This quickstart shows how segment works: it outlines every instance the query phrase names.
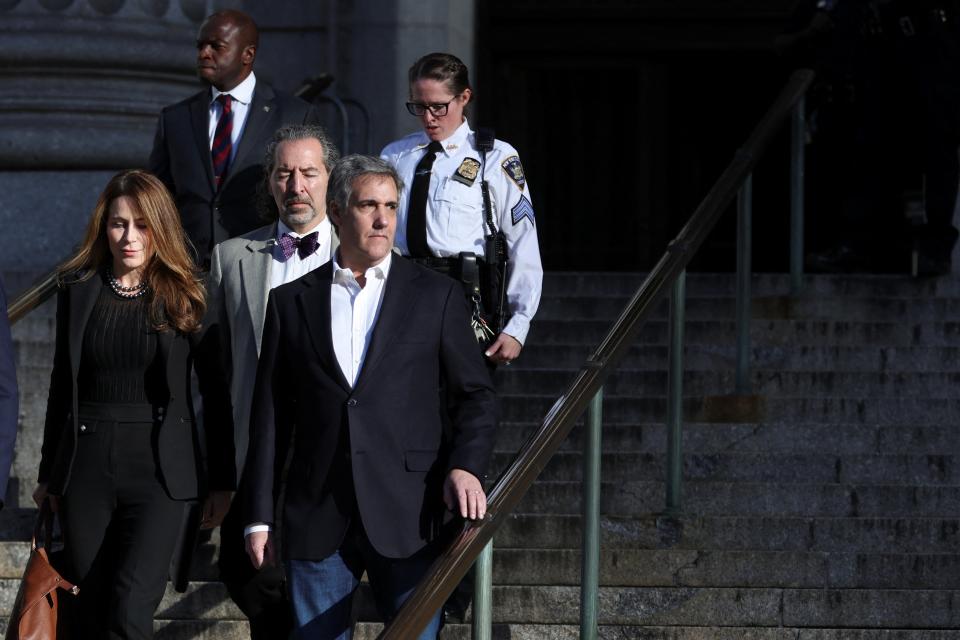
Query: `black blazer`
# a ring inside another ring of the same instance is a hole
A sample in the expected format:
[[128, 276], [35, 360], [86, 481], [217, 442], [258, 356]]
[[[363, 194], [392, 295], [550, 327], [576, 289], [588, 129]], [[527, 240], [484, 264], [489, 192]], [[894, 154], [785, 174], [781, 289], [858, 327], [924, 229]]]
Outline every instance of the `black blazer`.
[[[441, 486], [450, 468], [462, 468], [484, 480], [494, 441], [496, 422], [496, 400], [489, 375], [469, 325], [468, 311], [460, 284], [394, 254], [379, 315], [356, 386], [352, 390], [341, 372], [334, 352], [331, 328], [331, 263], [270, 292], [251, 416], [251, 432], [244, 483], [246, 523], [273, 522], [278, 471], [286, 457], [291, 432], [295, 433], [282, 517], [284, 557], [319, 560], [332, 554], [341, 544], [353, 513], [357, 512], [375, 550], [388, 557], [408, 557], [437, 536], [444, 511]], [[452, 426], [445, 436], [441, 418], [440, 380], [447, 384]]]
[[[188, 336], [169, 330], [158, 333], [157, 357], [162, 358], [167, 390], [166, 401], [156, 409], [157, 419], [161, 424], [155, 446], [166, 490], [172, 499], [194, 499], [209, 490], [230, 490], [234, 489], [232, 475], [232, 415], [227, 388], [212, 366], [213, 358], [203, 355], [198, 336]], [[79, 427], [77, 389], [81, 350], [84, 331], [102, 285], [100, 277], [96, 275], [88, 279], [61, 287], [57, 299], [55, 355], [48, 400], [38, 481], [48, 483], [48, 493], [61, 496], [69, 484], [76, 448]], [[190, 370], [196, 364], [203, 399], [204, 437], [199, 433], [193, 413]], [[204, 465], [204, 448], [209, 454]]]
[[243, 234], [265, 225], [257, 209], [257, 188], [263, 177], [263, 160], [266, 146], [277, 129], [288, 124], [315, 123], [319, 120], [312, 106], [299, 98], [275, 92], [270, 85], [258, 79], [238, 148], [221, 188], [216, 190], [211, 157], [208, 129], [210, 90], [206, 89], [181, 102], [165, 107], [160, 115], [149, 163], [149, 170], [159, 177], [173, 194], [187, 235], [196, 250], [199, 265], [207, 265], [214, 244]]

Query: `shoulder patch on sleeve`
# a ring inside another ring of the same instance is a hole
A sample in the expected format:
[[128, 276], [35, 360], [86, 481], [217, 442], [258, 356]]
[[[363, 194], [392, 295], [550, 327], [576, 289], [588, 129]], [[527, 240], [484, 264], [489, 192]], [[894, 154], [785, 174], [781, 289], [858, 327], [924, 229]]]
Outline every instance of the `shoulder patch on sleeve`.
[[518, 156], [514, 155], [504, 160], [501, 164], [502, 168], [507, 175], [517, 186], [522, 192], [525, 185], [525, 176], [523, 168]]
[[515, 227], [518, 224], [525, 218], [529, 218], [531, 224], [535, 224], [534, 211], [532, 204], [525, 196], [521, 196], [520, 200], [517, 203], [511, 210], [512, 218], [512, 222]]

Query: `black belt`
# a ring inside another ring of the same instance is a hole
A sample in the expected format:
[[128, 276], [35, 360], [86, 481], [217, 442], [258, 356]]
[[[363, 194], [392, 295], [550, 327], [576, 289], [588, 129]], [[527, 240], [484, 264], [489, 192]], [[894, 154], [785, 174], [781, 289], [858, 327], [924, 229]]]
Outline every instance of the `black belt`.
[[[459, 269], [462, 260], [460, 256], [446, 257], [437, 257], [432, 256], [423, 258], [407, 257], [413, 262], [419, 264], [428, 268], [446, 273], [454, 272]], [[476, 258], [478, 265], [482, 266], [485, 264], [484, 259], [478, 256]]]

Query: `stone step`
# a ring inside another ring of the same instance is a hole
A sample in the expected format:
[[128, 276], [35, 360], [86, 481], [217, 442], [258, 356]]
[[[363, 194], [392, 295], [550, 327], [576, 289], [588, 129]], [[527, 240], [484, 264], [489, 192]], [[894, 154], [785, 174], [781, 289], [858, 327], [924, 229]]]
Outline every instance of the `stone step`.
[[[754, 319], [750, 327], [750, 341], [756, 345], [885, 346], [957, 346], [960, 342], [960, 323], [953, 321], [907, 323], [874, 319], [857, 322], [840, 319], [807, 320], [803, 319]], [[613, 319], [591, 320], [542, 319], [538, 317], [533, 324], [526, 344], [557, 344], [596, 347], [613, 326]], [[732, 343], [736, 338], [736, 323], [731, 319], [708, 319], [688, 320], [684, 326], [684, 340], [687, 345], [703, 345]], [[643, 324], [635, 340], [639, 344], [667, 345], [669, 324], [665, 319], [652, 319]]]
[[[950, 605], [960, 594], [956, 590], [747, 588], [703, 587], [600, 587], [598, 616], [600, 623], [618, 625], [786, 626], [903, 628], [956, 629], [960, 624], [960, 612]], [[494, 585], [492, 614], [495, 623], [578, 624], [580, 587], [561, 586]], [[161, 620], [238, 620], [240, 613], [226, 597], [224, 587], [215, 583], [191, 583], [187, 593], [173, 597], [169, 588], [156, 617]], [[377, 620], [368, 591], [362, 587], [355, 607], [361, 621]]]
[[[960, 512], [960, 486], [900, 486], [800, 483], [765, 483], [696, 481], [688, 480], [683, 483], [683, 506], [689, 513], [705, 515], [775, 516], [884, 517], [890, 518], [947, 517]], [[665, 485], [661, 481], [602, 482], [601, 493], [601, 513], [622, 516], [641, 516], [662, 511], [664, 507]], [[583, 487], [580, 482], [544, 481], [534, 483], [518, 507], [518, 512], [525, 513], [580, 514]]]
[[[960, 314], [960, 298], [922, 298], [830, 297], [803, 297], [794, 299], [787, 296], [754, 297], [751, 302], [751, 317], [756, 320], [769, 319], [843, 319], [847, 321], [874, 321], [878, 318], [896, 318], [908, 323], [923, 322], [954, 321]], [[615, 319], [623, 312], [630, 300], [629, 296], [587, 295], [542, 298], [535, 321], [554, 320], [584, 320]], [[685, 317], [690, 320], [735, 320], [735, 298], [728, 296], [718, 297], [693, 297], [686, 299]], [[657, 304], [649, 317], [653, 319], [668, 317], [668, 304], [662, 302]]]
[[[834, 629], [791, 627], [758, 627], [599, 625], [598, 630], [599, 638], [606, 640], [957, 640], [959, 632], [948, 630], [912, 629], [864, 629], [844, 628]], [[249, 640], [249, 629], [246, 621], [189, 621], [157, 620], [154, 625], [156, 640]], [[576, 640], [581, 637], [579, 625], [497, 623], [492, 626], [492, 637], [516, 640]], [[470, 640], [472, 636], [471, 624], [446, 624], [439, 636], [440, 640]], [[376, 640], [384, 626], [377, 622], [360, 622], [355, 626], [354, 640]], [[6, 619], [0, 619], [0, 631], [5, 633]]]
[[[895, 454], [855, 455], [759, 453], [698, 453], [683, 456], [682, 468], [684, 481], [706, 480], [729, 482], [794, 482], [872, 485], [960, 485], [960, 458], [950, 455], [905, 455]], [[667, 475], [667, 457], [660, 453], [608, 452], [602, 455], [601, 468], [602, 479], [609, 483], [641, 480], [648, 481], [662, 481]], [[542, 481], [581, 481], [584, 460], [580, 452], [563, 451], [555, 454], [538, 478]], [[513, 461], [516, 452], [499, 452], [494, 457], [491, 468], [495, 477]]]
[[[874, 397], [835, 398], [831, 397], [809, 397], [785, 398], [762, 398], [751, 412], [754, 418], [773, 421], [794, 420], [802, 422], [886, 424], [902, 424], [910, 421], [947, 424], [960, 422], [960, 398]], [[603, 419], [615, 422], [641, 422], [665, 420], [667, 415], [667, 401], [665, 397], [610, 396], [605, 394], [603, 405]], [[542, 419], [557, 401], [557, 395], [500, 395], [500, 418], [508, 422], [531, 421]], [[705, 397], [686, 397], [683, 401], [683, 419], [721, 422], [729, 419], [726, 405]]]
[[[599, 637], [605, 640], [885, 640], [956, 640], [959, 634], [954, 631], [920, 630], [830, 629], [767, 627], [712, 627], [708, 626], [688, 627], [672, 626], [666, 627], [628, 625], [601, 625], [598, 629]], [[249, 630], [246, 622], [234, 621], [176, 621], [160, 620], [154, 624], [156, 640], [249, 640]], [[580, 636], [579, 625], [498, 623], [492, 626], [493, 638], [509, 638], [513, 640], [577, 640]], [[447, 624], [439, 635], [440, 640], [470, 640], [472, 636], [471, 624]], [[376, 640], [383, 628], [381, 623], [361, 622], [355, 626], [354, 640]], [[5, 632], [5, 621], [0, 620], [0, 631]]]
[[[960, 429], [950, 425], [856, 423], [784, 422], [769, 421], [761, 423], [720, 423], [686, 422], [682, 429], [682, 449], [689, 453], [705, 453], [816, 454], [827, 451], [837, 455], [849, 455], [897, 452], [904, 454], [938, 455], [960, 451]], [[621, 423], [604, 419], [602, 433], [602, 446], [605, 451], [666, 453], [666, 430], [664, 422], [642, 423]], [[502, 421], [497, 431], [497, 450], [515, 453], [540, 426], [540, 422], [516, 422]], [[560, 447], [566, 450], [582, 450], [585, 430], [581, 419]]]
[[[953, 278], [918, 279], [894, 275], [823, 275], [805, 274], [801, 297], [892, 297], [917, 298], [952, 297], [960, 296], [960, 282]], [[544, 279], [543, 295], [560, 297], [585, 294], [630, 296], [639, 288], [647, 274], [636, 272], [546, 272]], [[687, 296], [718, 295], [734, 296], [736, 292], [736, 279], [734, 273], [706, 273], [692, 272], [687, 275]], [[751, 291], [754, 296], [787, 296], [790, 291], [789, 275], [777, 273], [754, 273], [751, 279]]]
[[[918, 629], [821, 629], [793, 627], [756, 627], [680, 626], [599, 625], [598, 636], [604, 640], [957, 640], [960, 635], [957, 631]], [[491, 637], [515, 640], [577, 640], [581, 637], [579, 626], [556, 624], [494, 624]], [[444, 628], [440, 636], [441, 640], [468, 640], [472, 637], [469, 625], [452, 625]], [[358, 640], [374, 640], [382, 629], [382, 625], [375, 623], [360, 623], [354, 638]]]
[[[658, 587], [648, 588], [626, 587], [600, 587], [598, 614], [600, 624], [612, 625], [727, 626], [796, 626], [829, 627], [956, 629], [960, 626], [960, 612], [951, 605], [960, 594], [953, 590], [796, 589], [784, 588]], [[558, 586], [508, 586], [494, 585], [492, 612], [494, 623], [523, 623], [578, 624], [580, 587]], [[360, 620], [370, 620], [375, 616], [366, 598], [360, 600]]]
[[[768, 516], [669, 516], [645, 514], [634, 517], [601, 516], [602, 549], [676, 549], [714, 551], [793, 551], [852, 553], [910, 553], [956, 554], [960, 548], [960, 515], [941, 518], [906, 517], [793, 517], [780, 515]], [[494, 538], [496, 548], [542, 548], [575, 549], [582, 545], [581, 515], [515, 513], [508, 516]]]
[[[795, 348], [779, 346], [754, 346], [751, 350], [751, 367], [758, 370], [875, 372], [880, 373], [919, 372], [952, 372], [957, 370], [960, 347], [935, 347], [923, 346], [909, 347], [801, 346]], [[547, 345], [534, 342], [524, 349], [517, 368], [525, 370], [560, 369], [578, 370], [595, 349], [591, 346]], [[735, 345], [732, 340], [723, 344], [709, 345], [686, 345], [683, 362], [685, 370], [728, 371], [735, 367]], [[666, 346], [636, 345], [629, 348], [617, 367], [630, 370], [665, 371], [668, 363], [668, 351]], [[36, 363], [28, 360], [25, 363], [42, 364], [47, 361], [42, 359]], [[22, 357], [32, 358], [27, 348], [27, 355]]]
[[[960, 384], [960, 371], [906, 372], [825, 371], [821, 370], [797, 371], [783, 371], [775, 369], [752, 369], [749, 380], [752, 393], [765, 396], [801, 397], [822, 396], [845, 397], [885, 397], [906, 395], [917, 397], [951, 397]], [[498, 391], [508, 395], [553, 393], [558, 395], [567, 389], [575, 379], [575, 369], [517, 369], [498, 377]], [[629, 395], [642, 396], [666, 394], [668, 377], [666, 370], [634, 369], [619, 369], [604, 382], [604, 392], [609, 395]], [[731, 370], [692, 370], [684, 372], [683, 393], [688, 396], [725, 394], [736, 388], [735, 372]], [[43, 370], [47, 378], [50, 372]]]
[[[924, 553], [880, 554], [814, 552], [662, 550], [603, 548], [600, 553], [600, 586], [661, 587], [687, 586], [704, 587], [753, 587], [875, 589], [960, 589], [960, 554], [930, 554]], [[496, 547], [494, 555], [494, 585], [558, 585], [579, 586], [581, 578], [581, 549], [513, 549]]]

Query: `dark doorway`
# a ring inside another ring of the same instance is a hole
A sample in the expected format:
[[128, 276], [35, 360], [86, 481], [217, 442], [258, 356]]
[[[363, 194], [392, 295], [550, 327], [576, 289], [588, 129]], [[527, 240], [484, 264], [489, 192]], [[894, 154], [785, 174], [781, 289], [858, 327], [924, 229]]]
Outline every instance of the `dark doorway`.
[[[498, 135], [518, 148], [532, 189], [545, 268], [556, 270], [648, 270], [709, 189], [787, 79], [789, 71], [771, 50], [774, 36], [786, 27], [791, 2], [558, 3], [487, 0], [478, 4], [477, 122], [494, 125]], [[787, 243], [786, 156], [773, 148], [768, 163], [755, 177], [755, 263], [758, 270], [784, 268]], [[734, 217], [726, 216], [693, 267], [708, 270], [734, 269]]]

